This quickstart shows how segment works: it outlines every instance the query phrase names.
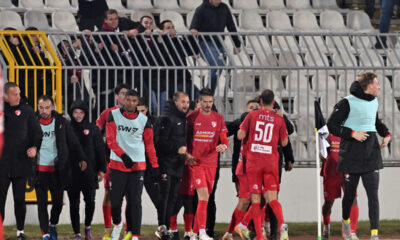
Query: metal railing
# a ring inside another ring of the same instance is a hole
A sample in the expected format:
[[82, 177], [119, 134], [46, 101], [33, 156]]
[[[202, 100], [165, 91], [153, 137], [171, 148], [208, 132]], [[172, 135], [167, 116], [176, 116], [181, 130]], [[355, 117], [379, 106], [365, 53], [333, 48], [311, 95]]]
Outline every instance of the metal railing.
[[[146, 98], [154, 114], [160, 114], [164, 95], [167, 100], [175, 90], [183, 90], [189, 93], [192, 99], [196, 98], [198, 89], [209, 85], [213, 78], [219, 79], [215, 91], [215, 103], [218, 111], [224, 115], [227, 121], [232, 121], [246, 110], [246, 102], [255, 97], [266, 87], [275, 91], [276, 99], [295, 127], [295, 132], [291, 137], [296, 159], [306, 163], [314, 160], [314, 99], [320, 100], [323, 115], [327, 118], [334, 105], [343, 97], [349, 94], [349, 86], [362, 71], [373, 71], [378, 74], [381, 85], [379, 114], [391, 131], [393, 138], [390, 150], [385, 149], [383, 154], [386, 161], [400, 160], [400, 147], [396, 137], [399, 135], [397, 119], [400, 114], [397, 102], [400, 97], [400, 48], [398, 48], [398, 34], [348, 33], [252, 32], [228, 33], [200, 33], [196, 38], [190, 33], [179, 33], [176, 37], [155, 33], [148, 36], [140, 34], [131, 38], [124, 33], [94, 32], [88, 35], [84, 32], [50, 32], [48, 37], [60, 58], [63, 68], [63, 111], [66, 113], [72, 101], [77, 98], [85, 99], [89, 103], [91, 119], [95, 119], [102, 110], [115, 104], [112, 89], [119, 83], [124, 82], [139, 90], [142, 96]], [[374, 49], [377, 40], [382, 43], [381, 36], [389, 38], [387, 49]], [[235, 43], [240, 42], [241, 52], [234, 47]], [[230, 153], [226, 153], [223, 158], [229, 159]]]
[[45, 94], [51, 95], [55, 101], [57, 111], [61, 112], [62, 99], [61, 78], [61, 64], [56, 53], [48, 39], [46, 33], [42, 31], [0, 31], [0, 47], [2, 55], [0, 59], [3, 69], [9, 70], [4, 72], [5, 78], [12, 82], [16, 82], [21, 88], [23, 94], [35, 110], [37, 109], [37, 103], [38, 95]]

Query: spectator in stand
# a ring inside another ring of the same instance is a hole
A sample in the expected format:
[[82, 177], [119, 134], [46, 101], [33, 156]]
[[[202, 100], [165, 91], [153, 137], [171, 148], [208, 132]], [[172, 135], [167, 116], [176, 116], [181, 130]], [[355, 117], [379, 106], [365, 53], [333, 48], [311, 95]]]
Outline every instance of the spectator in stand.
[[[199, 53], [199, 50], [192, 36], [184, 37], [180, 37], [176, 36], [176, 31], [173, 22], [170, 20], [166, 20], [160, 23], [161, 34], [163, 34], [161, 39], [165, 49], [164, 53], [167, 54], [163, 57], [167, 62], [167, 66], [175, 66], [179, 67], [183, 66], [187, 66], [186, 59], [189, 56], [193, 56]], [[164, 89], [161, 93], [161, 113], [164, 109], [164, 104], [167, 98], [171, 98], [175, 92], [180, 91], [187, 93], [190, 99], [197, 99], [199, 90], [193, 83], [192, 81], [190, 72], [186, 69], [181, 69], [177, 70], [171, 70], [167, 71], [167, 78], [163, 85]]]
[[[203, 3], [198, 7], [197, 7], [190, 26], [190, 30], [196, 37], [199, 32], [224, 32], [225, 27], [231, 32], [237, 32], [236, 26], [235, 26], [232, 15], [227, 5], [219, 0], [203, 0]], [[210, 66], [219, 66], [223, 65], [223, 61], [224, 47], [217, 36], [209, 37], [211, 36], [200, 36], [200, 46], [204, 57]], [[211, 77], [210, 88], [214, 94], [217, 87], [218, 79], [220, 74], [220, 70], [212, 69], [210, 79]], [[235, 52], [240, 52], [240, 48], [241, 44], [239, 38], [236, 36], [231, 36], [236, 48]]]
[[78, 0], [78, 9], [79, 23], [78, 23], [80, 32], [81, 30], [87, 29], [91, 31], [94, 31], [96, 26], [98, 30], [102, 28], [102, 26], [105, 12], [108, 10], [108, 6], [106, 2], [106, 0]]
[[[382, 4], [381, 15], [379, 25], [379, 32], [384, 34], [389, 32], [390, 28], [390, 23], [393, 12], [394, 6], [394, 0], [382, 0]], [[375, 46], [377, 49], [387, 48], [387, 37], [385, 36], [381, 36], [379, 40], [379, 37]]]

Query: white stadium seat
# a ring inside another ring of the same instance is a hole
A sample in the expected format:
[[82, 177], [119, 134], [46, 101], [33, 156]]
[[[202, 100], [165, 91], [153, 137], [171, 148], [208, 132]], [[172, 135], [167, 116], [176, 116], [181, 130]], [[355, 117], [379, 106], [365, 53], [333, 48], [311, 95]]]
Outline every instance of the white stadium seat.
[[22, 7], [28, 9], [42, 10], [46, 7], [45, 6], [42, 0], [19, 0], [19, 7]]
[[78, 27], [75, 19], [71, 12], [54, 12], [52, 15], [52, 21], [53, 27], [64, 31], [78, 31]]
[[333, 10], [326, 10], [320, 13], [320, 25], [322, 29], [333, 32], [349, 32], [350, 30], [345, 25], [344, 20], [342, 14], [337, 11]]
[[249, 30], [262, 31], [266, 31], [266, 29], [264, 25], [261, 17], [258, 13], [258, 12], [250, 10], [246, 10], [239, 14], [239, 25], [242, 30]]
[[0, 29], [4, 29], [5, 28], [10, 27], [14, 28], [18, 30], [24, 30], [24, 25], [23, 27], [22, 21], [20, 17], [17, 12], [11, 11], [1, 11], [0, 14]]
[[240, 9], [245, 10], [254, 9], [258, 10], [260, 8], [257, 2], [257, 0], [233, 0], [233, 5], [232, 7], [236, 9]]
[[40, 30], [49, 30], [50, 28], [46, 15], [43, 12], [31, 10], [32, 11], [29, 11], [25, 12], [24, 17], [25, 27], [35, 27]]
[[46, 7], [51, 8], [57, 10], [68, 11], [72, 11], [70, 12], [76, 13], [77, 11], [77, 9], [71, 6], [69, 0], [46, 0]]
[[285, 10], [286, 8], [284, 4], [283, 0], [260, 0], [260, 8], [266, 10]]
[[180, 10], [180, 8], [178, 4], [177, 0], [154, 0], [154, 8], [164, 9], [171, 10]]
[[[286, 0], [286, 4], [287, 8], [292, 9], [298, 10], [301, 9], [306, 9], [310, 11], [312, 10], [309, 0]], [[278, 0], [277, 2], [279, 2]]]
[[107, 0], [107, 4], [109, 8], [109, 9], [113, 9], [117, 10], [118, 13], [126, 14], [132, 11], [130, 10], [129, 10], [123, 6], [121, 0]]
[[130, 9], [136, 9], [134, 10], [141, 9], [153, 9], [153, 4], [152, 6], [151, 0], [127, 0], [127, 8]]
[[184, 9], [193, 10], [198, 7], [201, 3], [200, 1], [196, 0], [181, 0], [179, 1], [180, 3], [180, 7]]

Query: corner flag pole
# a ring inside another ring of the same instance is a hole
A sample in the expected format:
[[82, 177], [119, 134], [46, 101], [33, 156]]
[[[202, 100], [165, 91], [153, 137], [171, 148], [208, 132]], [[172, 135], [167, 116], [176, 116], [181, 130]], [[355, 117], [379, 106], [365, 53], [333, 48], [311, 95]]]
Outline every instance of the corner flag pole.
[[318, 236], [318, 240], [321, 240], [321, 217], [322, 213], [321, 204], [321, 190], [320, 163], [320, 159], [319, 154], [320, 156], [319, 147], [319, 135], [317, 127], [315, 130], [316, 148], [316, 169], [317, 197], [317, 220]]

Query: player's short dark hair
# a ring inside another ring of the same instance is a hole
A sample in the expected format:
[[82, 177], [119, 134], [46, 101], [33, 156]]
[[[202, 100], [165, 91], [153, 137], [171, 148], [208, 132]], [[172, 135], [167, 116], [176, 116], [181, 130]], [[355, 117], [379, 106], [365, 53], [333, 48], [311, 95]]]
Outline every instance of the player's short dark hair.
[[259, 103], [259, 100], [255, 99], [252, 99], [248, 101], [246, 105], [246, 106], [252, 103]]
[[146, 100], [142, 97], [140, 97], [139, 100], [139, 102], [137, 106], [145, 106], [146, 108], [150, 108], [149, 107]]
[[118, 95], [120, 91], [124, 88], [129, 90], [130, 89], [129, 85], [128, 85], [124, 83], [121, 83], [117, 85], [114, 90], [114, 94], [117, 95]]
[[10, 88], [19, 87], [16, 83], [12, 82], [8, 82], [4, 84], [4, 93], [8, 93], [8, 92]]
[[196, 107], [196, 101], [190, 101], [189, 108], [189, 110], [194, 111]]
[[183, 95], [184, 96], [188, 96], [188, 94], [184, 92], [180, 91], [179, 91], [175, 93], [174, 92], [173, 99], [174, 103], [176, 101]]
[[153, 18], [151, 16], [145, 15], [140, 18], [140, 22], [141, 24], [144, 18], [148, 18], [153, 20]]
[[38, 98], [38, 102], [43, 101], [50, 101], [52, 105], [54, 105], [54, 101], [52, 97], [49, 95], [42, 95], [42, 96]]
[[110, 10], [105, 11], [104, 16], [105, 20], [108, 16], [108, 15], [117, 14], [118, 16], [118, 14], [117, 10], [113, 9], [108, 9]]
[[371, 72], [364, 72], [358, 77], [358, 81], [360, 85], [363, 90], [366, 90], [369, 84], [372, 84], [374, 79], [378, 77], [377, 76], [375, 73]]
[[163, 30], [165, 26], [165, 24], [169, 22], [172, 23], [172, 21], [170, 20], [165, 20], [161, 22], [159, 26], [159, 28]]
[[207, 88], [202, 88], [199, 93], [200, 99], [204, 96], [209, 96], [213, 97], [213, 94], [211, 89]]
[[273, 102], [274, 98], [274, 92], [272, 90], [268, 89], [267, 89], [263, 91], [260, 97], [260, 98], [262, 101], [264, 105], [269, 105]]
[[132, 96], [140, 98], [140, 97], [139, 93], [135, 90], [131, 89], [129, 89], [126, 94], [125, 96], [128, 97], [128, 96]]

